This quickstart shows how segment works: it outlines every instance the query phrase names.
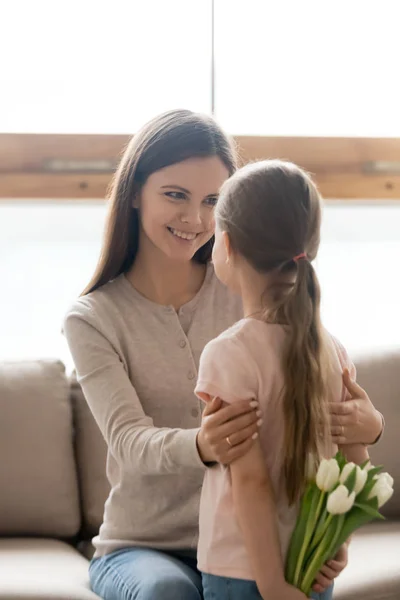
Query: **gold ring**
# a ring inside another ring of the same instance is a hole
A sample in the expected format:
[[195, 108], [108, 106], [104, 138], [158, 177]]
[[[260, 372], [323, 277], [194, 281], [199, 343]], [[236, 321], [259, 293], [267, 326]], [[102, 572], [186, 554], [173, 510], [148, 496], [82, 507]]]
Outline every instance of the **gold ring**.
[[232, 449], [233, 445], [230, 440], [228, 435], [226, 438], [226, 440], [228, 444]]

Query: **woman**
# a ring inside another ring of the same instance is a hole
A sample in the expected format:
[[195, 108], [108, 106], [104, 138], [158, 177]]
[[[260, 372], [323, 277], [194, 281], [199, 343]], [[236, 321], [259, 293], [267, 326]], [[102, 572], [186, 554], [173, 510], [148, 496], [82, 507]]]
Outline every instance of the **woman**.
[[[65, 318], [64, 330], [85, 396], [108, 446], [107, 475], [112, 485], [99, 534], [93, 541], [96, 550], [90, 569], [91, 588], [106, 600], [201, 600], [201, 579], [196, 567], [199, 496], [207, 464], [217, 461], [226, 465], [244, 455], [251, 446], [262, 418], [254, 398], [244, 398], [241, 403], [222, 408], [217, 398], [201, 413], [200, 401], [194, 395], [199, 358], [205, 344], [242, 317], [241, 301], [219, 283], [210, 264], [214, 226], [213, 211], [221, 185], [236, 169], [236, 158], [233, 145], [211, 118], [181, 110], [168, 112], [152, 120], [132, 139], [123, 156], [113, 182], [103, 250], [94, 277]], [[341, 408], [333, 407], [332, 432], [334, 441], [341, 443], [372, 443], [382, 432], [382, 418], [366, 397], [347, 402], [348, 415], [337, 415]], [[321, 591], [345, 564], [345, 556], [335, 571], [328, 567], [318, 580], [316, 591]]]

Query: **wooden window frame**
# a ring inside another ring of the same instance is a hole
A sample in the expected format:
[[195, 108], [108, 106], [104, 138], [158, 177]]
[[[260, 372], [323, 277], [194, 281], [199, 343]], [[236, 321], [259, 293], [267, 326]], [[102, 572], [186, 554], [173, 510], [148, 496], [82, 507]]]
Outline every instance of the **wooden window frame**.
[[[0, 134], [0, 199], [101, 199], [106, 197], [109, 184], [118, 159], [131, 136], [125, 135], [39, 134]], [[349, 199], [400, 200], [400, 138], [287, 137], [237, 136], [236, 140], [242, 162], [266, 158], [282, 158], [294, 161], [310, 172], [315, 178], [323, 196], [328, 199]]]

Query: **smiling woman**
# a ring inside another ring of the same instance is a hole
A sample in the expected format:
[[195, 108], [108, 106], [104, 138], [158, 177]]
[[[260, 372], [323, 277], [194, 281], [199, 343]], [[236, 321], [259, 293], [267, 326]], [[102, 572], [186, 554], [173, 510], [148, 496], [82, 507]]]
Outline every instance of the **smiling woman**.
[[[196, 263], [206, 264], [211, 256], [213, 229], [213, 209], [220, 186], [236, 169], [236, 157], [233, 144], [225, 135], [212, 118], [183, 110], [176, 110], [162, 114], [145, 125], [132, 139], [123, 156], [112, 183], [103, 249], [95, 274], [83, 294], [91, 292], [122, 273], [127, 273], [132, 280], [140, 280], [140, 273], [147, 269], [146, 263], [153, 263], [153, 254], [159, 263], [165, 257], [186, 261], [193, 258]], [[139, 253], [141, 260], [135, 260]], [[193, 233], [194, 238], [188, 242]]]
[[[214, 233], [213, 208], [221, 185], [236, 169], [236, 155], [231, 143], [212, 118], [185, 111], [170, 111], [146, 124], [128, 146], [114, 179], [103, 249], [97, 270], [87, 289], [69, 310], [64, 323], [64, 330], [84, 394], [108, 445], [107, 473], [113, 489], [106, 503], [104, 522], [95, 541], [96, 553], [90, 569], [92, 589], [103, 598], [138, 600], [201, 600], [201, 578], [196, 566], [199, 497], [206, 464], [218, 461], [227, 464], [247, 451], [258, 428], [257, 403], [246, 397], [235, 407], [215, 408], [202, 418], [202, 408], [194, 393], [199, 357], [206, 343], [242, 317], [241, 301], [217, 280], [210, 262]], [[230, 434], [236, 440], [233, 448], [225, 440]]]

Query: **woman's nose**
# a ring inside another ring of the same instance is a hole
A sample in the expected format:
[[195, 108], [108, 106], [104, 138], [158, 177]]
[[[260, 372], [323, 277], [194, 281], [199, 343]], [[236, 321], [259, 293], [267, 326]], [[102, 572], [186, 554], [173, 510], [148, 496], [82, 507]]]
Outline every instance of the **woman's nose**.
[[186, 207], [181, 216], [182, 223], [186, 223], [192, 225], [196, 225], [196, 226], [200, 225], [202, 221], [200, 208], [195, 207]]

